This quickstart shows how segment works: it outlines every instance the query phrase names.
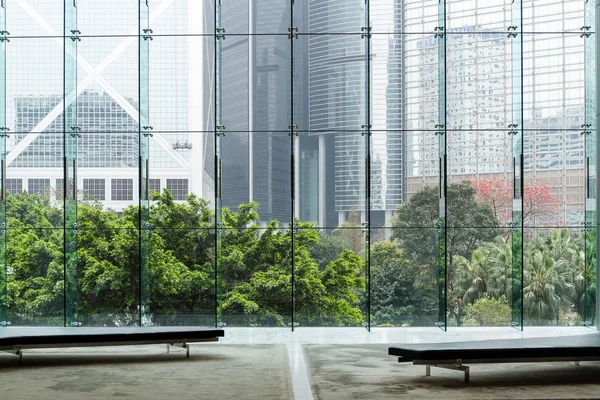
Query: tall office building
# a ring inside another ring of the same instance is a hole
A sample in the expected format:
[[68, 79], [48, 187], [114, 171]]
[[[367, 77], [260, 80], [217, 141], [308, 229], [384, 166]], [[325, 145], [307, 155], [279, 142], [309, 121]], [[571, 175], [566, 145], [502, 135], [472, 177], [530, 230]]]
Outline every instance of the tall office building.
[[[371, 113], [372, 136], [370, 140], [372, 163], [377, 168], [371, 168], [371, 201], [372, 221], [377, 225], [389, 224], [393, 211], [405, 198], [405, 173], [403, 121], [404, 60], [403, 23], [403, 1], [381, 0], [371, 2], [370, 21], [372, 32], [370, 51], [370, 71], [367, 70], [367, 40], [358, 33], [366, 20], [365, 2], [351, 0], [339, 1], [307, 0], [309, 32], [315, 33], [308, 38], [308, 60], [309, 68], [308, 85], [310, 110], [307, 117], [310, 135], [318, 137], [318, 141], [307, 144], [319, 152], [319, 203], [318, 222], [319, 226], [334, 227], [342, 224], [351, 212], [359, 212], [363, 221], [365, 217], [365, 159], [367, 151], [363, 126], [367, 121], [367, 112]], [[371, 89], [370, 110], [367, 110], [367, 86]]]
[[[477, 14], [465, 12], [462, 7], [469, 2], [459, 2], [448, 10], [446, 37], [446, 97], [447, 145], [449, 182], [495, 177], [502, 178], [509, 188], [512, 183], [512, 137], [508, 134], [512, 108], [512, 48], [501, 24], [503, 14], [507, 26], [511, 23], [511, 4], [497, 4], [478, 8]], [[523, 39], [524, 133], [523, 137], [525, 178], [526, 184], [536, 182], [549, 187], [552, 195], [562, 202], [560, 218], [551, 222], [578, 226], [584, 218], [585, 175], [584, 166], [584, 140], [578, 131], [584, 122], [583, 39], [578, 35], [556, 33], [544, 35], [525, 35]], [[439, 38], [426, 33], [406, 36], [407, 91], [405, 97], [408, 134], [407, 153], [408, 197], [426, 185], [436, 185], [439, 174], [439, 141], [434, 128], [438, 122], [439, 72]], [[570, 22], [581, 20], [583, 15], [583, 2], [570, 0], [556, 3], [549, 14], [537, 16], [530, 12], [532, 3], [524, 4], [524, 31], [536, 31], [538, 27], [552, 25], [555, 31], [579, 30]], [[407, 32], [431, 32], [436, 23], [437, 9], [430, 8], [430, 16], [412, 12], [413, 18], [406, 18]], [[409, 0], [406, 5], [412, 10], [429, 10], [423, 0]], [[531, 221], [542, 225], [549, 221]]]
[[[290, 40], [284, 35], [254, 35], [260, 28], [271, 32], [286, 32], [290, 24], [290, 14], [289, 5], [276, 1], [265, 2], [249, 1], [244, 6], [223, 4], [224, 13], [221, 25], [229, 34], [221, 45], [222, 62], [221, 67], [222, 86], [220, 97], [222, 105], [221, 120], [227, 132], [222, 139], [223, 205], [236, 210], [240, 203], [259, 202], [260, 223], [264, 224], [277, 219], [282, 226], [290, 223], [292, 217], [290, 192], [291, 156], [290, 138], [285, 130], [290, 125], [291, 105], [291, 51]], [[266, 7], [270, 12], [263, 12]]]

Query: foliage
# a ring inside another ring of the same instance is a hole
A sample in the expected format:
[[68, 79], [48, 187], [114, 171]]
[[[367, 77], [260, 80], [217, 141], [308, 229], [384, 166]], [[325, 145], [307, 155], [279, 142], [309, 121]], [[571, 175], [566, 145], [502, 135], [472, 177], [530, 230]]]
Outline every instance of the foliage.
[[[260, 229], [259, 203], [240, 204], [236, 211], [221, 209], [222, 231], [215, 231], [215, 212], [211, 203], [190, 193], [184, 202], [176, 202], [167, 190], [153, 194], [150, 212], [149, 260], [150, 310], [154, 325], [213, 325], [215, 320], [215, 307], [219, 299], [221, 318], [230, 326], [288, 326], [293, 311], [301, 326], [361, 326], [365, 321], [366, 291], [365, 238], [359, 212], [351, 211], [345, 224], [328, 234], [311, 224], [295, 220], [295, 234], [272, 221]], [[424, 188], [399, 207], [394, 215], [391, 237], [375, 241], [370, 248], [371, 323], [382, 326], [432, 326], [439, 318], [439, 255], [447, 270], [447, 310], [452, 325], [507, 325], [511, 319], [512, 289], [517, 282], [513, 281], [513, 240], [501, 228], [497, 217], [503, 206], [484, 199], [481, 183], [464, 182], [448, 185], [446, 247], [439, 248], [438, 188]], [[138, 322], [140, 281], [140, 209], [131, 205], [120, 216], [93, 201], [85, 199], [78, 204], [77, 267], [74, 283], [78, 285], [78, 317], [86, 325], [132, 325]], [[11, 324], [63, 325], [65, 296], [64, 209], [49, 197], [23, 193], [6, 198], [7, 239], [5, 251], [8, 277], [6, 298]], [[525, 323], [536, 325], [577, 323], [594, 317], [596, 290], [596, 229], [581, 233], [562, 228], [539, 230], [523, 238], [523, 286]], [[217, 253], [222, 263], [216, 265]]]
[[[351, 250], [341, 234], [327, 240], [310, 224], [298, 222], [300, 230], [296, 235], [293, 255], [291, 231], [279, 229], [277, 221], [272, 221], [263, 231], [253, 222], [259, 219], [258, 203], [240, 204], [238, 211], [222, 210], [223, 231], [221, 239], [222, 265], [221, 285], [223, 318], [231, 325], [264, 325], [287, 326], [294, 305], [298, 320], [307, 325], [360, 325], [364, 320], [359, 304], [359, 293], [364, 290], [364, 267], [362, 258]], [[216, 299], [215, 286], [215, 258], [217, 245], [214, 227], [215, 215], [209, 202], [192, 194], [188, 195], [185, 202], [176, 202], [166, 189], [162, 194], [154, 192], [150, 213], [151, 228], [149, 270], [150, 310], [154, 324], [214, 324]], [[78, 205], [77, 262], [78, 306], [79, 319], [86, 325], [131, 325], [137, 322], [140, 266], [139, 208], [134, 206], [125, 209], [121, 217], [91, 201], [83, 201]], [[7, 214], [9, 225], [6, 253], [8, 268], [8, 305], [13, 323], [62, 325], [64, 316], [64, 241], [61, 227], [63, 214], [61, 208], [47, 197], [24, 193], [8, 197]], [[295, 260], [294, 304], [292, 302], [292, 256]]]
[[495, 299], [487, 295], [485, 295], [473, 303], [467, 305], [465, 309], [465, 326], [509, 326], [510, 324], [512, 313], [511, 309], [505, 297], [503, 296], [498, 299]]
[[[542, 183], [540, 179], [527, 180], [524, 184], [523, 203], [523, 218], [524, 224], [543, 226], [557, 226], [563, 221], [559, 218], [561, 207], [563, 201], [553, 196], [549, 186]], [[478, 179], [473, 182], [473, 186], [476, 191], [476, 195], [477, 201], [481, 204], [489, 206], [493, 211], [496, 218], [505, 226], [508, 222], [512, 221], [512, 214], [513, 192], [512, 182], [508, 182], [500, 177], [492, 177]]]
[[437, 318], [437, 304], [435, 288], [435, 278], [432, 270], [428, 265], [420, 266], [406, 258], [395, 242], [383, 241], [375, 243], [372, 247], [370, 256], [371, 264], [371, 297], [373, 322], [378, 325], [391, 326], [405, 326], [409, 325], [432, 326]]

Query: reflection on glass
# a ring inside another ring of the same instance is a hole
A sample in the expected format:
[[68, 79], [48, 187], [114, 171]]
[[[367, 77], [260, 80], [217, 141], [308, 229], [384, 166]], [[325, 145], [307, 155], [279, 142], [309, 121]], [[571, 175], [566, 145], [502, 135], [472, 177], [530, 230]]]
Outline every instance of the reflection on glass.
[[579, 325], [595, 325], [596, 240], [595, 33], [592, 0], [500, 1], [363, 0], [93, 1], [22, 0], [0, 8], [7, 21], [0, 32], [0, 81], [0, 149], [6, 159], [1, 210], [6, 216], [0, 237], [0, 298], [0, 311], [12, 325], [124, 326], [150, 325], [305, 326], [446, 326]]

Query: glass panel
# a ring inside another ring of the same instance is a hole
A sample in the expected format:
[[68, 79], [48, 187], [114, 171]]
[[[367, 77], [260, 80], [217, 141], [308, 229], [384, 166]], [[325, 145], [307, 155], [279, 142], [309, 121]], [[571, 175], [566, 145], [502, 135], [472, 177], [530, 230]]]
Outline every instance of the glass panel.
[[485, 129], [480, 130], [466, 131], [452, 131], [447, 133], [448, 149], [448, 182], [447, 221], [448, 227], [456, 228], [461, 227], [501, 227], [505, 229], [511, 225], [512, 215], [513, 162], [512, 151], [512, 137], [502, 130], [489, 130]]
[[585, 242], [586, 264], [584, 311], [584, 322], [586, 326], [596, 326], [596, 305], [597, 253], [597, 230], [596, 226], [597, 214], [597, 150], [597, 123], [596, 119], [597, 111], [596, 96], [597, 92], [596, 67], [596, 34], [595, 5], [588, 1], [585, 5], [585, 24], [584, 28], [585, 48], [585, 123], [582, 127], [585, 139], [586, 157], [586, 202], [585, 206], [586, 224], [586, 235]]
[[149, 9], [149, 26], [155, 39], [159, 36], [164, 35], [205, 35], [214, 33], [214, 14], [215, 0], [205, 0], [201, 1], [187, 0], [172, 0], [165, 2], [152, 0], [148, 1]]
[[524, 146], [523, 131], [524, 120], [523, 115], [523, 33], [522, 0], [512, 2], [512, 24], [508, 36], [510, 41], [512, 65], [511, 77], [512, 91], [512, 115], [509, 134], [512, 138], [512, 157], [513, 163], [512, 198], [512, 232], [511, 236], [512, 248], [512, 325], [522, 330], [523, 326], [523, 208], [524, 202], [523, 189], [524, 179], [523, 150]]
[[[133, 38], [120, 40], [137, 41], [135, 37], [138, 33], [139, 13], [139, 5], [142, 0], [104, 0], [100, 2], [93, 0], [76, 0], [77, 18], [78, 21], [77, 26], [83, 36], [130, 36]], [[145, 5], [147, 1], [143, 0]]]
[[321, 228], [333, 229], [343, 226], [355, 213], [358, 217], [358, 224], [366, 222], [365, 203], [366, 190], [365, 167], [365, 157], [366, 151], [363, 133], [358, 131], [339, 132], [301, 132], [299, 136], [296, 164], [296, 217], [305, 222], [314, 222]]
[[[369, 0], [370, 25], [374, 34], [400, 34], [404, 33], [417, 34], [422, 34], [433, 32], [435, 27], [438, 26], [438, 14], [439, 0], [413, 0], [404, 2], [384, 0]], [[432, 33], [428, 42], [435, 42]], [[375, 52], [371, 53], [375, 56]]]
[[4, 0], [4, 7], [7, 13], [6, 28], [11, 37], [56, 37], [60, 44], [62, 42], [62, 33], [64, 22], [65, 0], [31, 0], [15, 2]]
[[[478, 41], [480, 41], [488, 36], [495, 36], [500, 39], [506, 36], [505, 32], [511, 21], [511, 6], [514, 0], [498, 0], [490, 3], [473, 0], [452, 0], [447, 2], [447, 19], [448, 33], [464, 37], [456, 40], [463, 41], [470, 41], [478, 37]], [[473, 61], [477, 62], [473, 57]]]
[[573, 0], [521, 0], [523, 5], [523, 16], [524, 20], [523, 31], [527, 33], [572, 32], [580, 34], [579, 30], [583, 23], [582, 19], [585, 1]]
[[[170, 133], [153, 133], [150, 143], [150, 190], [155, 193], [149, 194], [153, 204], [151, 211], [152, 226], [156, 228], [204, 228], [214, 227], [215, 165], [215, 156], [214, 133], [198, 133], [192, 132]], [[165, 150], [163, 143], [172, 147]], [[153, 182], [159, 187], [152, 187]], [[160, 135], [160, 141], [156, 140]]]
[[303, 75], [295, 74], [294, 95], [294, 122], [302, 132], [309, 130], [313, 133], [331, 131], [337, 131], [360, 136], [367, 117], [365, 101], [366, 97], [366, 40], [358, 34], [324, 34], [300, 36], [294, 43], [294, 60], [302, 60], [308, 58], [308, 72]]
[[503, 232], [496, 227], [449, 227], [447, 231], [447, 241], [448, 325], [453, 326], [511, 326], [512, 316], [511, 304], [512, 294], [512, 244], [509, 232]]
[[306, 0], [304, 1], [296, 1], [294, 9], [294, 18], [301, 33], [318, 34], [337, 34], [358, 33], [365, 32], [365, 16], [368, 5], [364, 0], [347, 0], [343, 2], [316, 0]]
[[150, 284], [149, 280], [150, 274], [150, 244], [151, 226], [149, 221], [150, 207], [149, 173], [150, 155], [149, 149], [153, 128], [150, 124], [150, 88], [149, 84], [150, 78], [150, 43], [152, 39], [151, 33], [149, 17], [149, 2], [145, 0], [140, 0], [139, 7], [139, 24], [141, 37], [139, 41], [139, 115], [138, 119], [139, 139], [139, 153], [133, 155], [139, 155], [138, 176], [140, 220], [138, 226], [140, 230], [140, 247], [139, 251], [140, 259], [139, 282], [140, 287], [139, 310], [139, 322], [142, 327], [151, 325], [150, 314]]
[[371, 240], [370, 260], [371, 264], [371, 301], [372, 325], [380, 327], [433, 327], [438, 321], [439, 300], [438, 295], [438, 235], [437, 228], [394, 228], [372, 229], [370, 234]]
[[524, 125], [526, 129], [550, 131], [561, 131], [568, 130], [581, 131], [581, 125], [585, 123], [584, 47], [585, 41], [579, 34], [556, 34], [524, 34], [523, 42]]
[[[6, 147], [7, 173], [7, 188], [12, 195], [28, 189], [28, 178], [44, 179], [47, 184], [45, 189], [56, 190], [56, 180], [63, 178], [63, 155], [64, 151], [63, 132], [63, 105], [62, 101], [63, 85], [63, 52], [58, 44], [52, 39], [12, 39], [6, 49], [6, 119], [2, 126], [7, 128], [8, 136], [1, 138]], [[62, 194], [59, 201], [55, 202], [56, 197], [50, 198], [48, 190], [36, 197], [38, 205], [48, 211], [49, 220], [36, 220], [22, 221], [32, 227], [47, 228], [51, 227], [58, 228], [63, 227], [63, 211]], [[46, 223], [53, 224], [47, 227]]]
[[150, 310], [151, 326], [215, 326], [215, 281], [214, 268], [215, 246], [214, 229], [157, 229], [154, 216], [151, 220], [153, 229], [150, 241]]
[[261, 229], [255, 224], [248, 225], [256, 210], [250, 207], [240, 212], [233, 212], [223, 208], [222, 257], [222, 288], [223, 292], [222, 315], [223, 322], [230, 326], [260, 326], [283, 327], [290, 326], [292, 313], [292, 260], [291, 231], [277, 228], [275, 224], [265, 229]]
[[286, 38], [291, 21], [291, 2], [287, 0], [230, 0], [223, 2], [221, 8], [222, 12], [221, 27], [225, 29], [225, 34], [229, 39], [229, 35], [248, 35], [256, 34], [263, 35], [284, 34]]
[[[16, 326], [30, 325], [39, 326], [63, 326], [65, 317], [64, 278], [64, 229], [31, 228], [23, 225], [7, 231], [6, 252], [8, 291], [8, 301], [7, 320], [9, 325]], [[31, 205], [18, 208], [8, 209], [7, 216], [9, 222], [35, 218], [40, 219], [46, 218], [45, 212], [41, 209]], [[24, 198], [22, 203], [30, 202], [36, 200], [29, 198]], [[16, 199], [9, 197], [8, 204]]]
[[116, 212], [103, 210], [97, 207], [91, 207], [80, 203], [78, 207], [79, 217], [79, 227], [77, 231], [78, 273], [79, 292], [78, 313], [79, 323], [84, 326], [139, 326], [139, 300], [140, 232], [136, 228], [138, 216], [138, 207], [131, 207], [125, 210], [120, 218]]
[[438, 8], [438, 25], [435, 29], [436, 32], [443, 32], [434, 34], [434, 39], [438, 39], [435, 47], [437, 47], [438, 73], [438, 83], [439, 85], [437, 102], [438, 108], [436, 131], [439, 138], [439, 170], [440, 184], [438, 234], [438, 277], [439, 283], [438, 287], [439, 299], [439, 316], [437, 324], [443, 331], [447, 330], [448, 322], [448, 307], [447, 302], [448, 284], [447, 261], [448, 257], [447, 252], [447, 221], [446, 217], [447, 203], [447, 179], [448, 175], [447, 160], [447, 141], [446, 137], [447, 131], [447, 87], [448, 87], [446, 66], [447, 60], [447, 43], [448, 39], [445, 33], [446, 27], [446, 1], [440, 1]]
[[223, 319], [223, 291], [224, 289], [222, 275], [223, 244], [222, 239], [223, 230], [222, 211], [222, 141], [225, 134], [225, 130], [223, 125], [222, 100], [222, 66], [223, 62], [222, 53], [222, 48], [224, 40], [221, 31], [221, 1], [215, 5], [215, 31], [217, 34], [215, 37], [215, 92], [214, 100], [215, 118], [215, 134], [214, 138], [215, 148], [215, 169], [214, 173], [215, 179], [215, 225], [216, 231], [215, 246], [215, 279], [216, 301], [216, 326], [221, 328], [224, 324]]
[[246, 133], [236, 132], [227, 134], [221, 140], [221, 164], [219, 168], [222, 173], [222, 186], [221, 195], [223, 207], [236, 212], [243, 209], [240, 205], [252, 202], [258, 203], [258, 215], [251, 220], [258, 221], [262, 228], [276, 219], [280, 227], [287, 227], [291, 221], [291, 187], [290, 183], [291, 169], [291, 153], [290, 136], [285, 132], [256, 132]]
[[[139, 56], [137, 40], [116, 37], [104, 38], [95, 38], [85, 37], [78, 42], [77, 99], [78, 126], [81, 133], [126, 132], [136, 133], [139, 129], [139, 93], [140, 85], [139, 81], [142, 77], [139, 72]], [[149, 40], [141, 40], [140, 43], [148, 45]]]
[[[7, 67], [6, 58], [7, 54], [6, 49], [7, 40], [0, 40], [0, 328], [7, 326], [7, 285], [6, 250], [6, 183], [5, 179], [6, 167], [6, 140], [8, 127], [7, 124], [7, 106], [6, 87]], [[6, 6], [4, 3], [0, 5], [0, 31], [5, 31], [2, 36], [6, 36]]]
[[64, 76], [63, 97], [64, 123], [62, 127], [64, 146], [64, 153], [62, 187], [64, 194], [65, 261], [65, 326], [79, 326], [83, 324], [79, 311], [81, 306], [79, 293], [80, 289], [78, 260], [77, 235], [78, 222], [77, 217], [77, 143], [81, 129], [78, 125], [78, 96], [80, 87], [78, 85], [78, 69], [77, 64], [80, 59], [78, 48], [80, 39], [78, 36], [76, 3], [65, 0], [64, 61]]
[[586, 293], [585, 276], [590, 272], [586, 270], [585, 239], [584, 229], [580, 227], [554, 227], [550, 228], [525, 228], [524, 265], [524, 325], [537, 326], [555, 325], [568, 326], [579, 326], [584, 324], [584, 298]]
[[300, 224], [294, 235], [294, 319], [300, 327], [313, 326], [366, 326], [365, 262], [365, 232], [361, 226], [357, 215], [351, 215], [345, 225], [333, 230], [319, 230], [308, 224]]
[[222, 63], [222, 86], [221, 90], [222, 124], [228, 132], [267, 131], [288, 131], [290, 126], [291, 106], [291, 48], [290, 41], [286, 35], [270, 36], [230, 36], [225, 40], [220, 40]]
[[[167, 132], [214, 132], [214, 90], [215, 86], [214, 65], [215, 37], [206, 36], [172, 37], [157, 36], [149, 43], [150, 77], [149, 81], [150, 99], [150, 112], [152, 125], [155, 136], [154, 141], [159, 143], [159, 136]], [[184, 139], [179, 146], [168, 146], [162, 151], [177, 152], [187, 143]]]

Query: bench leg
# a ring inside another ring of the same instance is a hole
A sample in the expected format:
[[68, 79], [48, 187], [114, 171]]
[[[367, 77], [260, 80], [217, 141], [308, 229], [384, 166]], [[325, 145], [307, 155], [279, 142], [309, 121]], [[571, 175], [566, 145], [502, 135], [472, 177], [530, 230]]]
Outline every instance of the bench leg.
[[574, 365], [579, 366], [580, 364], [580, 362], [578, 361], [574, 361]]
[[464, 382], [469, 384], [470, 380], [470, 368], [461, 364], [433, 364], [431, 365], [426, 365], [426, 376], [430, 376], [431, 370], [431, 366], [464, 372]]
[[170, 344], [167, 344], [166, 347], [166, 353], [169, 354], [170, 352]]

